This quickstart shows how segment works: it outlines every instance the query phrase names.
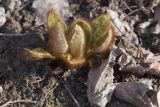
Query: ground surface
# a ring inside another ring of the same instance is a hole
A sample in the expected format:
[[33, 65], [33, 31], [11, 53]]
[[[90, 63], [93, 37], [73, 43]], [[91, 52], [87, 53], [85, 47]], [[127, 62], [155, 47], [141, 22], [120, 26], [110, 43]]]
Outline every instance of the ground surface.
[[[48, 48], [48, 40], [46, 30], [43, 25], [39, 27], [35, 27], [34, 18], [35, 14], [34, 13], [34, 9], [31, 7], [32, 3], [31, 1], [27, 6], [28, 0], [15, 0], [20, 2], [20, 5], [17, 5], [13, 11], [10, 10], [6, 1], [7, 0], [1, 0], [0, 6], [5, 7], [7, 16], [7, 22], [0, 29], [0, 33], [26, 33], [28, 34], [18, 37], [14, 37], [9, 35], [0, 37], [0, 84], [3, 88], [3, 92], [0, 95], [0, 105], [1, 105], [10, 100], [24, 99], [28, 99], [39, 102], [37, 104], [29, 103], [18, 103], [10, 105], [12, 107], [22, 106], [27, 107], [37, 106], [60, 107], [76, 107], [76, 106], [68, 92], [63, 83], [65, 80], [65, 85], [67, 85], [74, 96], [78, 102], [82, 107], [89, 107], [91, 106], [88, 101], [86, 92], [87, 88], [87, 76], [89, 69], [84, 68], [77, 70], [68, 70], [67, 66], [63, 63], [58, 61], [26, 61], [24, 58], [22, 53], [24, 48], [28, 48], [32, 49], [34, 48], [41, 47], [47, 50]], [[70, 9], [73, 13], [73, 17], [69, 18], [72, 20], [76, 17], [80, 17], [81, 16], [86, 18], [90, 18], [90, 11], [92, 11], [95, 16], [99, 14], [105, 13], [104, 7], [108, 7], [108, 3], [104, 0], [95, 1], [87, 0], [89, 2], [83, 2], [83, 0], [70, 0]], [[160, 80], [156, 77], [149, 76], [139, 77], [129, 74], [115, 73], [115, 82], [133, 81], [141, 79], [147, 79], [151, 80], [154, 84], [153, 88], [157, 89], [160, 83]], [[142, 37], [142, 42], [145, 48], [149, 48], [152, 52], [156, 53], [160, 53], [160, 40], [159, 35], [147, 35], [144, 37]], [[107, 107], [133, 107], [128, 104], [121, 102], [114, 98], [111, 102]], [[61, 79], [62, 75], [65, 78]], [[25, 6], [24, 9], [20, 7]]]

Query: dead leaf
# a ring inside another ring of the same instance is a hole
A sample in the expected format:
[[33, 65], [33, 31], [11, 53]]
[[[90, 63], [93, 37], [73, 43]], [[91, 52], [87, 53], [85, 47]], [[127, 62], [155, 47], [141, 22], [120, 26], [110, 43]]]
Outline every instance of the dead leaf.
[[153, 32], [155, 34], [159, 34], [160, 32], [160, 2], [156, 8], [155, 7], [155, 12], [154, 21], [157, 21], [157, 24], [149, 30], [152, 30], [149, 32]]
[[[158, 105], [160, 101], [159, 100], [159, 92], [154, 91], [151, 86], [152, 85], [151, 81], [145, 81], [144, 83], [140, 82], [136, 82], [120, 83], [117, 84], [113, 83], [113, 78], [114, 80], [113, 73], [113, 65], [117, 64], [121, 65], [121, 70], [124, 71], [126, 70], [127, 73], [131, 73], [136, 74], [143, 76], [146, 72], [152, 74], [154, 74], [150, 71], [152, 70], [150, 66], [145, 67], [144, 65], [149, 63], [147, 62], [151, 60], [150, 65], [152, 63], [151, 59], [154, 57], [154, 54], [149, 51], [142, 48], [137, 49], [134, 53], [134, 59], [130, 54], [126, 53], [124, 49], [114, 46], [107, 60], [103, 62], [101, 66], [96, 68], [92, 68], [89, 73], [88, 78], [88, 88], [87, 92], [88, 98], [91, 104], [97, 105], [101, 107], [105, 107], [106, 104], [110, 102], [113, 92], [114, 90], [114, 95], [119, 99], [126, 102], [136, 106], [139, 107], [159, 107]], [[146, 64], [142, 64], [141, 66], [141, 61]], [[158, 68], [159, 70], [159, 65]]]
[[123, 45], [124, 45], [123, 47], [127, 48], [125, 47], [129, 48], [133, 47], [134, 44], [139, 44], [139, 42], [137, 36], [137, 35], [133, 30], [134, 27], [132, 26], [135, 24], [130, 24], [122, 19], [120, 17], [116, 11], [110, 10], [108, 8], [107, 12], [111, 15], [112, 19], [112, 24], [115, 30], [115, 35], [119, 37], [119, 36], [123, 38], [125, 35], [125, 38], [123, 39], [124, 43]]
[[[146, 70], [146, 73], [156, 75], [160, 75], [160, 61], [159, 63], [160, 59], [160, 56], [159, 55], [155, 55], [151, 52], [142, 48], [138, 49], [134, 51], [133, 51], [132, 55], [136, 58], [140, 58], [143, 59], [143, 65], [146, 64], [147, 66], [147, 67], [143, 69]], [[137, 55], [140, 54], [142, 55]]]
[[139, 48], [137, 49], [132, 52], [132, 56], [138, 58], [143, 58], [144, 56], [144, 55], [143, 51]]
[[99, 67], [91, 69], [88, 75], [88, 88], [87, 93], [88, 99], [91, 104], [97, 105], [101, 107], [105, 107], [105, 106], [111, 99], [112, 94], [114, 87], [115, 89], [115, 84], [113, 84], [113, 78], [114, 80], [113, 71], [113, 66], [112, 61], [116, 61], [114, 59], [114, 55], [112, 54], [111, 53], [107, 61], [102, 62], [102, 65]]
[[156, 5], [154, 13], [154, 18], [150, 19], [149, 20], [144, 22], [140, 24], [139, 23], [140, 32], [143, 33], [149, 34], [147, 33], [154, 34], [159, 34], [160, 32], [160, 1], [158, 5]]
[[159, 34], [160, 32], [160, 20], [154, 27], [150, 29], [153, 34]]
[[105, 106], [111, 99], [112, 93], [115, 86], [111, 83], [113, 83], [113, 69], [108, 63], [108, 61], [105, 62], [98, 68], [90, 70], [88, 77], [88, 88], [87, 92], [88, 100], [89, 100], [91, 104], [93, 104], [97, 105], [101, 107], [105, 107]]
[[140, 65], [136, 64], [138, 65], [132, 64], [127, 66], [126, 66], [121, 69], [121, 71], [126, 72], [124, 73], [129, 73], [137, 75], [142, 76], [146, 73], [146, 69]]
[[158, 54], [157, 56], [155, 55], [151, 52], [142, 48], [138, 48], [131, 53], [131, 55], [125, 52], [125, 50], [121, 48], [117, 48], [117, 51], [114, 53], [118, 55], [115, 55], [118, 60], [117, 64], [118, 63], [121, 66], [119, 70], [125, 72], [134, 74], [138, 74], [138, 75], [142, 76], [146, 73], [150, 75], [155, 75], [160, 76], [160, 65], [159, 60], [160, 62], [160, 57]]
[[[115, 30], [115, 34], [116, 34], [116, 36], [119, 36], [122, 35], [120, 31], [122, 31], [122, 32], [124, 31], [124, 27], [123, 27], [123, 24], [122, 21], [119, 19], [118, 13], [116, 11], [110, 10], [109, 9], [107, 11], [110, 15], [112, 17], [113, 24], [112, 24]], [[121, 30], [119, 31], [119, 30]], [[119, 29], [118, 29], [119, 28]]]
[[[114, 90], [114, 95], [119, 99], [126, 102], [136, 106], [137, 107], [159, 107], [157, 103], [157, 100], [159, 100], [155, 97], [157, 97], [157, 92], [152, 89], [152, 87], [147, 85], [140, 82], [130, 82], [126, 83], [122, 83], [118, 84]], [[153, 99], [154, 96], [156, 99]]]
[[135, 3], [141, 8], [153, 9], [156, 5], [157, 6], [160, 1], [160, 0], [133, 0], [134, 4]]
[[154, 20], [156, 21], [160, 21], [160, 3], [156, 6], [155, 11]]
[[65, 19], [69, 17], [70, 15], [69, 8], [68, 10], [69, 6], [68, 0], [44, 0], [46, 1], [42, 0], [35, 0], [33, 3], [32, 7], [35, 8], [36, 12], [36, 16], [35, 21], [36, 21], [36, 25], [39, 26], [45, 23], [46, 21], [47, 12], [52, 9], [54, 10], [61, 16]]

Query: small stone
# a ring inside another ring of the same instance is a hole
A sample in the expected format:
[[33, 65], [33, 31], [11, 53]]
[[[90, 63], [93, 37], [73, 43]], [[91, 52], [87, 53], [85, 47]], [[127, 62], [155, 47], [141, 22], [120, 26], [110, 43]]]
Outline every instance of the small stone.
[[4, 92], [3, 91], [3, 87], [1, 85], [0, 87], [0, 93]]
[[3, 7], [0, 7], [0, 27], [3, 26], [6, 21], [6, 17], [5, 10]]
[[7, 11], [13, 12], [14, 11], [17, 9], [19, 9], [22, 5], [22, 4], [21, 0], [4, 0], [5, 2], [4, 3], [6, 7]]
[[7, 7], [10, 11], [13, 11], [15, 8], [15, 0], [6, 0], [6, 3], [5, 3]]

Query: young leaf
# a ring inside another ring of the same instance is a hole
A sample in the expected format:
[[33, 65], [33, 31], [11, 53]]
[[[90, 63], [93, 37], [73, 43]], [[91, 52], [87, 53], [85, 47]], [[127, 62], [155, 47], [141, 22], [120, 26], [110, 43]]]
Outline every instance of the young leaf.
[[66, 25], [62, 19], [63, 18], [59, 17], [57, 13], [55, 12], [57, 11], [55, 11], [52, 9], [48, 11], [47, 18], [47, 26], [49, 31], [55, 26], [57, 26], [57, 23], [60, 23], [65, 33], [67, 30], [67, 29]]
[[109, 27], [111, 28], [107, 29], [108, 31], [107, 36], [104, 42], [98, 47], [97, 47], [95, 51], [98, 53], [104, 53], [108, 51], [106, 50], [109, 50], [112, 46], [115, 40], [115, 33], [113, 27]]
[[54, 59], [54, 56], [53, 56], [48, 52], [44, 50], [41, 48], [37, 48], [32, 50], [25, 48], [24, 51], [24, 55], [27, 60], [36, 60], [49, 59]]
[[92, 38], [91, 35], [92, 37], [92, 30], [89, 22], [83, 19], [78, 19], [74, 21], [71, 27], [72, 28], [76, 25], [82, 26], [81, 27], [85, 33], [85, 37], [88, 44], [88, 46]]
[[68, 50], [68, 44], [66, 40], [65, 33], [62, 26], [60, 22], [57, 22], [55, 26], [52, 27], [49, 33], [49, 40], [52, 52], [51, 53], [55, 56], [60, 57], [60, 55], [66, 53]]
[[94, 47], [99, 46], [104, 42], [108, 35], [108, 30], [110, 29], [111, 23], [111, 18], [109, 14], [105, 14], [107, 15], [101, 15], [92, 21], [91, 24], [93, 31], [93, 37], [94, 35], [93, 40], [93, 47], [96, 48]]
[[[76, 20], [72, 23], [71, 28], [72, 29], [74, 29], [75, 25], [79, 25], [83, 30], [85, 34], [86, 48], [85, 53], [87, 57], [89, 52], [90, 54], [91, 49], [91, 46], [93, 45], [91, 45], [93, 37], [92, 36], [92, 29], [90, 25], [89, 21], [86, 20], [82, 18]], [[70, 39], [74, 33], [74, 30], [73, 30], [70, 35], [71, 36]]]
[[82, 27], [76, 24], [73, 30], [73, 32], [74, 32], [72, 37], [70, 41], [70, 51], [72, 56], [75, 57], [84, 57], [86, 49], [86, 46], [85, 33]]

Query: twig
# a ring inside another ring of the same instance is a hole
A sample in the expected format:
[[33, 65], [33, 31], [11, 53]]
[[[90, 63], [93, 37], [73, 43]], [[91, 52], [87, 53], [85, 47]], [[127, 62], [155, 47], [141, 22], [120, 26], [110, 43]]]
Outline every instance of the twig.
[[37, 33], [26, 32], [28, 33], [0, 33], [0, 37], [18, 37], [27, 36], [32, 34], [32, 35]]
[[131, 15], [141, 10], [141, 8], [140, 8], [138, 9], [137, 9], [131, 12], [124, 17], [124, 19], [125, 19]]
[[66, 84], [63, 79], [59, 76], [58, 76], [60, 80], [64, 86], [65, 88], [68, 92], [70, 96], [71, 96], [77, 107], [81, 107], [77, 100], [76, 100], [74, 96], [67, 85]]
[[9, 104], [20, 103], [32, 103], [36, 104], [36, 101], [26, 100], [17, 100], [13, 101], [9, 101], [2, 105], [0, 107], [5, 107], [11, 105]]
[[115, 25], [114, 19], [111, 20], [115, 26], [122, 35], [124, 37], [129, 41], [131, 42], [129, 43], [131, 43], [133, 47], [139, 47], [137, 45], [132, 43], [128, 38], [128, 37], [124, 35], [122, 31], [120, 30], [116, 24]]
[[[137, 6], [130, 6], [130, 9], [137, 8]], [[122, 10], [123, 11], [124, 11], [128, 9], [127, 7]]]
[[114, 21], [114, 19], [111, 19], [111, 20], [115, 26], [122, 35], [123, 36], [125, 36], [127, 38], [123, 33], [118, 27]]
[[31, 84], [33, 84], [41, 82], [43, 79], [40, 78], [39, 80], [31, 81]]
[[16, 10], [15, 11], [15, 12], [19, 12], [20, 11], [32, 3], [34, 0], [30, 0], [32, 1], [28, 1], [27, 3]]
[[140, 10], [142, 9], [141, 8], [137, 9], [133, 11], [126, 15], [129, 16], [132, 14], [134, 14], [134, 13], [139, 11]]
[[40, 102], [42, 107], [44, 104], [44, 103], [48, 97], [47, 96], [51, 93], [57, 88], [58, 84], [57, 83], [54, 85], [55, 86], [46, 92], [48, 93], [45, 93], [44, 98], [43, 96], [41, 101]]
[[122, 0], [123, 4], [125, 5], [128, 10], [132, 12], [133, 10], [128, 6], [124, 0]]

